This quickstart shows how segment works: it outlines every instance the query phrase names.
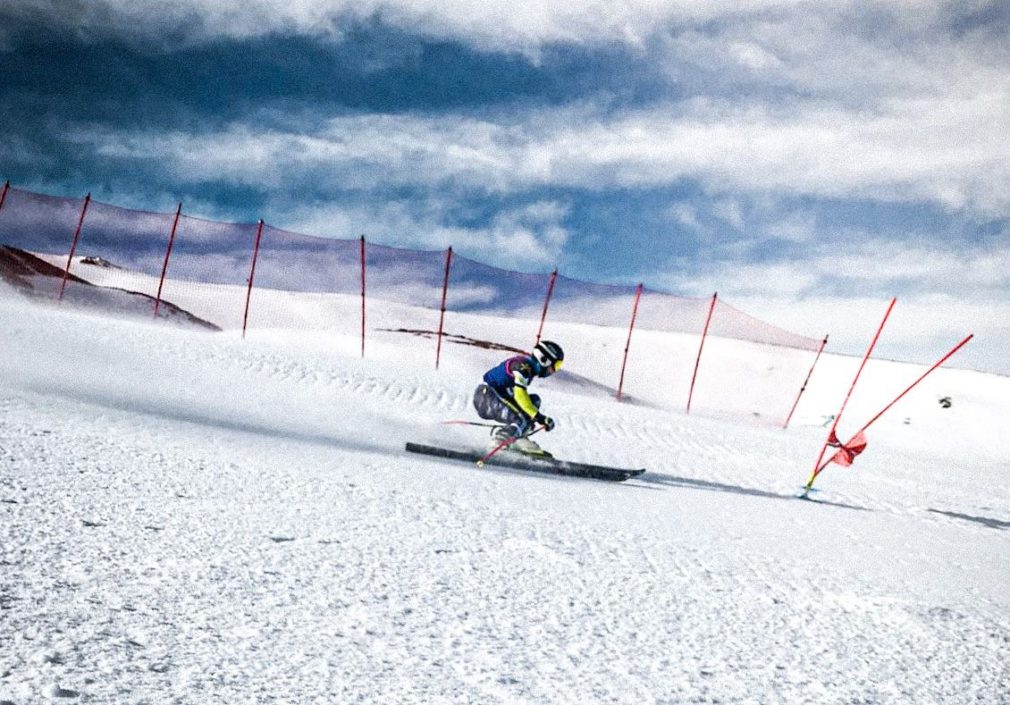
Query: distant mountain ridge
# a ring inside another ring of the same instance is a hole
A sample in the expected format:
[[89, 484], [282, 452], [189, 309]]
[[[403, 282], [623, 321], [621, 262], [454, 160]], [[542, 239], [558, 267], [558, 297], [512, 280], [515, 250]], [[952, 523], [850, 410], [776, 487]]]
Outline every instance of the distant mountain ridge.
[[[0, 245], [0, 278], [26, 295], [38, 294], [30, 279], [37, 276], [61, 278], [65, 275], [63, 271], [26, 251], [6, 245]], [[81, 278], [69, 273], [66, 280], [84, 284], [90, 284]]]
[[[25, 296], [39, 301], [52, 297], [57, 278], [61, 281], [65, 274], [63, 270], [28, 252], [11, 246], [0, 244], [0, 279]], [[98, 287], [78, 276], [67, 273], [66, 278], [68, 286], [64, 299], [89, 308], [138, 316], [153, 315], [155, 299], [147, 294], [110, 287]], [[159, 318], [214, 331], [222, 331], [220, 327], [185, 310], [170, 302], [162, 300], [159, 305]], [[87, 263], [105, 267], [114, 267], [111, 263], [101, 260]]]

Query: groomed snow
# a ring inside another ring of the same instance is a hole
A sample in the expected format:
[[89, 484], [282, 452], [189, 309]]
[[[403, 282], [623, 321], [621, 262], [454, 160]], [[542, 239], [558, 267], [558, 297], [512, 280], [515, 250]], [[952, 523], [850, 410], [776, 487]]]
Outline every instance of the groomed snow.
[[[0, 304], [0, 703], [73, 702], [106, 703], [846, 703], [1007, 703], [1010, 692], [1010, 438], [1010, 378], [941, 369], [870, 430], [870, 446], [851, 470], [831, 466], [818, 480], [817, 502], [796, 500], [858, 360], [826, 356], [790, 429], [684, 413], [678, 404], [621, 404], [582, 377], [601, 337], [586, 326], [557, 326], [550, 334], [572, 351], [571, 372], [536, 384], [559, 427], [542, 442], [562, 458], [649, 468], [641, 479], [615, 484], [531, 475], [406, 455], [405, 440], [461, 446], [483, 444], [483, 430], [440, 425], [445, 419], [473, 417], [468, 401], [479, 374], [501, 354], [447, 343], [436, 373], [431, 340], [371, 330], [365, 361], [357, 338], [262, 330], [243, 340], [234, 332], [206, 333], [26, 303], [5, 289]], [[873, 362], [840, 428], [851, 432], [924, 370], [916, 366]], [[747, 395], [749, 346], [720, 341], [740, 354], [739, 378], [722, 369], [719, 384]], [[663, 367], [657, 348], [636, 342], [632, 352], [640, 371]]]

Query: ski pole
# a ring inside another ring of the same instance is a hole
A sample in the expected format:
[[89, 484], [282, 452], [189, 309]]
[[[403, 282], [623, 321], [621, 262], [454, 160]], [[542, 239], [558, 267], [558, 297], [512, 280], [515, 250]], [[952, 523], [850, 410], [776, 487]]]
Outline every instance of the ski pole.
[[[486, 461], [501, 450], [515, 442], [519, 438], [519, 436], [507, 438], [497, 445], [497, 446], [476, 462], [477, 467], [483, 467]], [[545, 426], [540, 426], [525, 436], [527, 438], [546, 428]]]
[[446, 420], [439, 423], [446, 425], [465, 425], [492, 428], [502, 425], [501, 424], [486, 422], [479, 422], [467, 420]]

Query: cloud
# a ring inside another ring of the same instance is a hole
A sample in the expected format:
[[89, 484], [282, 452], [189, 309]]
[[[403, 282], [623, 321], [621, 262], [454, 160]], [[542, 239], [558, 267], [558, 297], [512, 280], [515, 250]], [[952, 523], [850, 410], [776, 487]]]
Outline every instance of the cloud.
[[672, 289], [703, 296], [718, 289], [719, 295], [743, 310], [760, 312], [761, 318], [787, 330], [815, 336], [831, 333], [831, 350], [851, 354], [863, 353], [892, 296], [899, 300], [881, 343], [878, 356], [928, 363], [970, 332], [978, 337], [954, 362], [979, 369], [1009, 373], [1004, 349], [1010, 338], [1010, 273], [1004, 264], [1010, 260], [1010, 238], [990, 248], [967, 251], [951, 247], [943, 249], [923, 238], [918, 244], [868, 235], [854, 247], [828, 242], [812, 247], [808, 255], [757, 262], [728, 257], [682, 274], [654, 274], [651, 278]]
[[[1002, 2], [751, 1], [728, 3], [577, 0], [564, 4], [473, 0], [289, 0], [153, 0], [23, 0], [0, 9], [0, 50], [17, 50], [18, 37], [31, 30], [41, 43], [9, 82], [8, 137], [0, 157], [55, 193], [86, 183], [112, 200], [150, 207], [152, 200], [126, 191], [177, 190], [190, 212], [221, 218], [262, 208], [264, 217], [292, 229], [344, 238], [364, 232], [377, 240], [436, 250], [451, 245], [477, 259], [545, 268], [564, 256], [626, 282], [637, 266], [663, 280], [658, 262], [694, 273], [686, 278], [666, 277], [674, 290], [722, 291], [755, 311], [782, 309], [784, 325], [805, 331], [821, 326], [819, 314], [852, 298], [856, 312], [836, 327], [849, 330], [874, 302], [896, 294], [927, 321], [931, 305], [952, 311], [948, 332], [963, 323], [1000, 315], [1010, 287], [1001, 264], [1010, 253], [1002, 235], [988, 251], [977, 240], [1010, 219], [1010, 44], [1010, 12]], [[143, 89], [122, 100], [113, 89], [93, 92], [85, 79], [78, 95], [45, 77], [63, 73], [44, 63], [51, 37], [78, 48], [101, 44], [83, 74], [100, 84], [104, 56], [123, 57], [111, 83]], [[637, 254], [623, 258], [585, 254], [596, 243], [618, 239]], [[181, 64], [188, 78], [211, 77], [196, 90], [166, 89]], [[245, 55], [254, 45], [286, 55], [273, 64], [269, 52], [244, 75]], [[214, 100], [216, 71], [244, 79]], [[35, 71], [43, 87], [17, 82]], [[81, 109], [80, 104], [113, 106], [112, 112]], [[320, 74], [318, 67], [332, 59], [335, 70]], [[373, 55], [392, 36], [397, 45]], [[622, 93], [623, 78], [639, 81]], [[573, 70], [584, 58], [593, 69]], [[46, 121], [32, 121], [37, 105]]]
[[875, 97], [917, 93], [927, 86], [933, 94], [955, 91], [968, 80], [978, 89], [1005, 75], [1008, 53], [1004, 40], [1010, 14], [996, 2], [961, 3], [948, 0], [920, 0], [904, 2], [855, 2], [845, 0], [799, 3], [789, 0], [740, 0], [736, 2], [572, 0], [562, 3], [503, 0], [288, 0], [148, 0], [20, 0], [0, 10], [0, 47], [12, 46], [12, 37], [27, 32], [66, 36], [93, 43], [109, 41], [166, 52], [225, 41], [244, 41], [273, 37], [301, 37], [338, 44], [357, 28], [380, 25], [429, 40], [453, 42], [480, 52], [522, 55], [537, 65], [545, 59], [545, 50], [561, 46], [596, 47], [623, 46], [648, 56], [650, 62], [665, 67], [677, 90], [696, 95], [725, 95], [724, 89], [759, 88], [818, 98], [848, 96], [850, 86], [859, 86], [861, 104]]
[[[1010, 214], [1010, 112], [1010, 50], [992, 28], [1010, 24], [996, 4], [823, 2], [664, 3], [581, 0], [566, 4], [419, 0], [350, 2], [233, 0], [134, 3], [123, 0], [28, 0], [0, 13], [80, 32], [96, 41], [105, 36], [186, 38], [186, 42], [293, 34], [339, 42], [357, 23], [370, 22], [497, 52], [528, 51], [542, 62], [544, 47], [573, 46], [630, 46], [667, 71], [668, 85], [651, 85], [657, 95], [641, 103], [611, 103], [613, 87], [560, 106], [494, 105], [467, 112], [404, 112], [402, 107], [379, 113], [316, 112], [303, 119], [290, 114], [269, 122], [262, 114], [235, 115], [223, 128], [170, 127], [156, 131], [121, 130], [118, 123], [52, 126], [110, 160], [162, 162], [179, 181], [228, 183], [260, 190], [311, 184], [332, 190], [373, 190], [380, 187], [461, 188], [506, 195], [540, 188], [657, 189], [689, 179], [720, 199], [766, 195], [904, 203], [926, 202], [995, 219]], [[739, 229], [739, 215], [724, 210], [729, 225]], [[394, 81], [385, 89], [402, 96]]]
[[369, 189], [380, 185], [458, 185], [494, 193], [510, 193], [548, 186], [592, 189], [651, 188], [693, 178], [711, 192], [791, 195], [897, 202], [933, 202], [951, 210], [966, 210], [993, 217], [1010, 215], [1010, 146], [1003, 136], [1010, 131], [1010, 78], [974, 100], [920, 99], [889, 102], [885, 108], [869, 114], [827, 104], [800, 103], [781, 108], [699, 101], [687, 107], [670, 105], [609, 116], [586, 106], [541, 110], [519, 116], [490, 119], [410, 115], [363, 115], [332, 118], [320, 129], [300, 131], [259, 130], [251, 125], [234, 125], [221, 132], [201, 134], [177, 131], [123, 135], [107, 130], [75, 132], [74, 141], [90, 144], [101, 157], [156, 160], [182, 179], [193, 181], [228, 181], [267, 188], [317, 179], [345, 189]]
[[713, 213], [722, 221], [737, 230], [743, 230], [745, 226], [745, 219], [742, 205], [738, 199], [734, 198], [724, 198], [716, 201], [713, 205]]
[[617, 3], [600, 0], [574, 0], [564, 3], [518, 2], [507, 0], [291, 0], [282, 4], [267, 0], [150, 0], [140, 5], [129, 0], [24, 0], [5, 12], [23, 21], [33, 19], [87, 38], [107, 37], [166, 46], [206, 42], [219, 38], [242, 39], [278, 34], [339, 38], [352, 24], [377, 20], [431, 37], [462, 41], [484, 49], [496, 51], [523, 51], [535, 56], [542, 46], [557, 43], [644, 43], [659, 27], [680, 22], [709, 22], [716, 19], [787, 7], [792, 4], [783, 0], [742, 0], [734, 3], [656, 2], [649, 0], [627, 0]]
[[689, 201], [681, 201], [671, 205], [667, 211], [670, 217], [678, 224], [689, 231], [697, 233], [703, 233], [706, 227], [701, 223], [697, 206]]
[[[917, 362], [921, 364], [932, 363], [968, 334], [975, 334], [974, 340], [951, 360], [950, 365], [1010, 375], [1005, 352], [1010, 336], [1010, 327], [1004, 321], [1010, 320], [1010, 304], [1004, 300], [976, 300], [941, 294], [899, 296], [873, 357]], [[885, 313], [890, 297], [816, 295], [795, 299], [784, 296], [737, 296], [727, 299], [745, 311], [759, 311], [761, 319], [786, 329], [814, 336], [830, 334], [828, 351], [856, 355], [864, 353]]]
[[825, 235], [799, 249], [790, 250], [780, 257], [738, 259], [733, 244], [725, 245], [725, 253], [697, 266], [688, 277], [674, 274], [667, 277], [666, 286], [702, 295], [720, 286], [730, 296], [785, 296], [789, 298], [816, 297], [821, 291], [858, 296], [871, 294], [882, 297], [906, 294], [927, 295], [938, 290], [949, 296], [987, 301], [1003, 297], [1010, 289], [1010, 270], [1005, 266], [1010, 259], [1010, 238], [989, 248], [959, 248], [956, 243], [940, 244], [942, 238], [935, 234], [906, 238], [865, 233]]
[[499, 210], [483, 225], [464, 226], [452, 223], [455, 204], [443, 199], [430, 198], [422, 200], [392, 200], [379, 204], [372, 203], [343, 205], [330, 203], [299, 207], [287, 214], [286, 228], [303, 233], [342, 238], [365, 234], [369, 240], [377, 242], [396, 242], [398, 246], [429, 250], [443, 250], [451, 245], [458, 252], [483, 262], [506, 268], [526, 270], [548, 269], [556, 262], [571, 235], [563, 223], [568, 213], [568, 205], [557, 201], [541, 200]]

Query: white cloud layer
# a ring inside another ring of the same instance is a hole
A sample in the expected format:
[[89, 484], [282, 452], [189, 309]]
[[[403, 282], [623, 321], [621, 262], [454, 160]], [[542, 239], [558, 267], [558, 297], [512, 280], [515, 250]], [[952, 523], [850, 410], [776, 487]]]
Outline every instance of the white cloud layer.
[[285, 227], [297, 232], [342, 238], [348, 238], [364, 232], [370, 240], [425, 250], [441, 250], [452, 245], [456, 251], [486, 263], [510, 268], [521, 262], [524, 269], [548, 269], [556, 263], [570, 235], [562, 222], [568, 213], [567, 205], [558, 202], [543, 200], [515, 208], [499, 211], [485, 227], [446, 225], [450, 204], [432, 198], [424, 203], [392, 201], [379, 205], [356, 205], [348, 206], [325, 204], [299, 207], [288, 213]]
[[893, 202], [930, 202], [991, 217], [1010, 216], [1010, 110], [1010, 76], [973, 101], [936, 99], [894, 100], [872, 114], [829, 104], [798, 104], [774, 109], [761, 105], [731, 105], [706, 101], [626, 113], [608, 120], [586, 108], [537, 112], [507, 123], [458, 118], [365, 115], [331, 119], [324, 128], [311, 133], [264, 131], [240, 124], [218, 133], [116, 134], [105, 131], [78, 131], [74, 139], [91, 145], [103, 156], [158, 160], [182, 180], [220, 180], [267, 188], [308, 178], [345, 189], [372, 189], [403, 185], [428, 186], [456, 185], [503, 194], [550, 186], [598, 189], [665, 186], [686, 178], [700, 182], [712, 193], [739, 193], [859, 199]]
[[219, 180], [265, 188], [306, 178], [353, 190], [402, 185], [456, 185], [503, 194], [549, 186], [597, 189], [655, 187], [690, 178], [715, 194], [763, 194], [931, 203], [994, 218], [1010, 212], [1010, 47], [998, 28], [1010, 25], [1010, 13], [995, 3], [828, 1], [814, 4], [767, 0], [705, 3], [669, 1], [537, 3], [500, 0], [365, 0], [361, 2], [296, 0], [280, 4], [267, 0], [156, 0], [140, 4], [123, 0], [24, 0], [6, 12], [64, 24], [86, 35], [115, 35], [130, 40], [204, 41], [222, 36], [242, 38], [276, 33], [339, 37], [352, 23], [377, 17], [383, 23], [484, 48], [532, 52], [557, 41], [637, 46], [666, 70], [687, 97], [646, 108], [626, 107], [616, 114], [587, 104], [487, 118], [354, 115], [332, 119], [322, 127], [280, 132], [239, 124], [216, 134], [77, 134], [105, 154], [163, 160], [179, 179]]

